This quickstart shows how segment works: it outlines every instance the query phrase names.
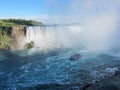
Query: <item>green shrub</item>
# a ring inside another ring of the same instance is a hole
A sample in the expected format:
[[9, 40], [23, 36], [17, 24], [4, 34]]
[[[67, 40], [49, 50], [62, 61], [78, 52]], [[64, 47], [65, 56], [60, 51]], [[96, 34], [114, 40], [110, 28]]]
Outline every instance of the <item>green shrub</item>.
[[0, 31], [0, 49], [4, 49], [10, 45], [11, 38], [7, 35], [5, 31], [1, 30]]
[[[11, 25], [9, 26], [16, 25], [24, 25], [28, 26], [41, 25], [43, 23], [31, 20], [17, 19], [2, 19], [1, 22], [4, 23], [6, 23], [4, 24], [8, 26]], [[1, 24], [0, 23], [0, 25], [1, 25]]]

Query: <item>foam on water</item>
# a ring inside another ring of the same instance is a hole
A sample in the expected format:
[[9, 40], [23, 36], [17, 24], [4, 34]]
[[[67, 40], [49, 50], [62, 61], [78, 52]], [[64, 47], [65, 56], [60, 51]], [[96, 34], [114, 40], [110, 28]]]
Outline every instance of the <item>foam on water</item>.
[[[98, 80], [104, 77], [109, 76], [114, 74], [114, 71], [118, 70], [116, 66], [120, 63], [120, 60], [116, 60], [115, 61], [116, 57], [111, 56], [108, 54], [106, 54], [98, 52], [94, 52], [88, 51], [83, 48], [77, 48], [73, 49], [66, 49], [51, 51], [45, 52], [41, 52], [35, 51], [37, 52], [32, 52], [32, 54], [26, 53], [29, 51], [17, 51], [17, 53], [15, 52], [9, 52], [13, 57], [9, 58], [9, 60], [4, 60], [6, 61], [0, 63], [1, 70], [0, 71], [0, 77], [5, 78], [7, 77], [7, 80], [1, 78], [2, 82], [0, 85], [5, 85], [6, 88], [12, 88], [10, 89], [16, 88], [16, 89], [20, 87], [27, 87], [36, 85], [41, 84], [41, 85], [46, 84], [56, 83], [59, 84], [69, 84], [78, 83], [82, 85], [83, 83], [87, 82], [91, 82], [94, 80]], [[75, 53], [80, 53], [82, 57], [76, 61], [71, 61], [70, 62], [69, 57], [74, 54]], [[20, 55], [21, 53], [27, 55]], [[6, 65], [6, 67], [3, 66]], [[13, 59], [14, 57], [14, 61]]]

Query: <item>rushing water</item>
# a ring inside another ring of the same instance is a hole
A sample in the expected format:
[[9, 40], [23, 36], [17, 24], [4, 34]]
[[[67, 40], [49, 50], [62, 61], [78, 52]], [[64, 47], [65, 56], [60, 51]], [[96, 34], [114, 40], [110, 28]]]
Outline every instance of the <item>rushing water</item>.
[[[33, 41], [35, 44], [35, 48], [49, 48], [49, 49], [64, 47], [66, 48], [71, 47], [78, 45], [78, 43], [80, 42], [80, 38], [77, 37], [79, 36], [82, 29], [79, 25], [46, 25], [44, 26], [31, 26], [27, 27], [26, 38], [27, 42], [29, 42]], [[77, 42], [78, 41], [79, 39], [79, 42]]]
[[[65, 85], [69, 85], [69, 87], [73, 87], [77, 88], [76, 84], [80, 87], [85, 84], [90, 82], [93, 83], [96, 81], [100, 80], [102, 78], [108, 77], [112, 75], [118, 70], [118, 66], [120, 63], [120, 59], [118, 50], [113, 51], [111, 47], [111, 49], [98, 49], [99, 47], [103, 47], [107, 46], [105, 42], [109, 36], [108, 36], [106, 31], [101, 33], [94, 35], [94, 30], [85, 32], [83, 32], [82, 27], [74, 25], [76, 26], [47, 26], [29, 27], [27, 28], [26, 37], [27, 42], [29, 42], [33, 41], [35, 45], [33, 49], [20, 51], [0, 51], [0, 90], [22, 90], [26, 89], [30, 88], [34, 89], [34, 87], [39, 87], [39, 89], [43, 90], [44, 85], [48, 90], [52, 85], [55, 87], [51, 87], [52, 90], [59, 85], [63, 85], [63, 89]], [[76, 53], [81, 54], [81, 58], [77, 59], [79, 60], [73, 61], [69, 60], [70, 57]], [[90, 49], [91, 47], [92, 45], [92, 49]]]
[[[97, 50], [112, 48], [110, 47], [119, 39], [113, 38], [116, 37], [118, 38], [116, 34], [117, 33], [116, 30], [106, 29], [101, 29], [97, 31], [95, 30], [97, 29], [92, 29], [87, 27], [87, 28], [80, 26], [82, 25], [76, 24], [72, 24], [74, 25], [52, 25], [36, 26], [31, 26], [27, 27], [26, 35], [25, 42], [34, 42], [35, 46], [34, 47], [38, 49], [46, 49], [63, 48], [70, 48], [83, 46], [93, 50], [94, 48], [95, 52]], [[21, 46], [24, 42], [24, 40], [23, 39], [21, 42], [22, 43]]]
[[[105, 52], [93, 52], [89, 51], [84, 48], [75, 48], [73, 49], [60, 49], [62, 50], [57, 49], [52, 51], [47, 51], [49, 52], [43, 51], [41, 52], [33, 50], [13, 51], [0, 51], [0, 88], [1, 90], [8, 89], [13, 89], [13, 90], [21, 88], [29, 87], [33, 87], [37, 85], [42, 85], [57, 84], [64, 85], [69, 84], [73, 84], [77, 83], [80, 85], [82, 85], [89, 82], [93, 82], [100, 79], [114, 74], [115, 70], [117, 70], [117, 65], [120, 64], [120, 61], [118, 56], [113, 56], [115, 55]], [[70, 61], [69, 58], [72, 55], [76, 53], [80, 53], [82, 56], [79, 60], [75, 61]]]

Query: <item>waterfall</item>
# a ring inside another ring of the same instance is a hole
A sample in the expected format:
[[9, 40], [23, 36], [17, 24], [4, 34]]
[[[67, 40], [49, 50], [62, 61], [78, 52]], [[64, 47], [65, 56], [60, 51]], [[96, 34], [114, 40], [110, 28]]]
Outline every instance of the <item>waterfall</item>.
[[69, 47], [73, 45], [71, 44], [75, 42], [70, 41], [73, 40], [74, 36], [75, 36], [79, 33], [77, 32], [80, 32], [80, 26], [78, 25], [45, 25], [43, 26], [29, 26], [27, 27], [26, 36], [27, 42], [29, 42], [33, 41], [35, 43], [35, 47], [44, 48], [54, 48], [65, 47]]
[[34, 42], [35, 48], [39, 48], [41, 49], [48, 48], [52, 49], [53, 48], [64, 48], [79, 47], [85, 47], [91, 50], [98, 50], [107, 49], [111, 48], [111, 44], [112, 46], [114, 39], [113, 41], [114, 33], [117, 32], [113, 29], [106, 27], [102, 27], [100, 28], [96, 26], [92, 25], [87, 25], [83, 27], [79, 25], [44, 25], [42, 26], [31, 26], [27, 27], [26, 36], [26, 41], [29, 42]]

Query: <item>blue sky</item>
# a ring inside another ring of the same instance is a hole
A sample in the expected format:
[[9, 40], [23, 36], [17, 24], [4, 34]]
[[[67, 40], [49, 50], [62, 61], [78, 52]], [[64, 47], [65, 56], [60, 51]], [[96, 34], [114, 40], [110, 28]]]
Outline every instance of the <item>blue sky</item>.
[[[9, 16], [29, 16], [32, 15], [30, 16], [34, 15], [43, 14], [47, 13], [47, 11], [47, 8], [45, 8], [44, 4], [44, 0], [1, 0], [0, 3], [1, 1], [0, 8], [0, 14], [1, 12], [0, 16], [4, 16], [2, 17]], [[46, 9], [45, 11], [41, 9]]]
[[[49, 14], [55, 12], [56, 14], [61, 12], [60, 8], [62, 8], [63, 5], [67, 5], [70, 1], [71, 0], [56, 0], [56, 1], [54, 0], [0, 0], [0, 15], [1, 19], [3, 17], [12, 17], [16, 16], [14, 17], [21, 16], [33, 16], [42, 15]], [[57, 1], [58, 4], [59, 2], [59, 4], [57, 7], [54, 3]], [[59, 5], [61, 5], [61, 6], [59, 9]], [[56, 10], [57, 9], [59, 10]]]

